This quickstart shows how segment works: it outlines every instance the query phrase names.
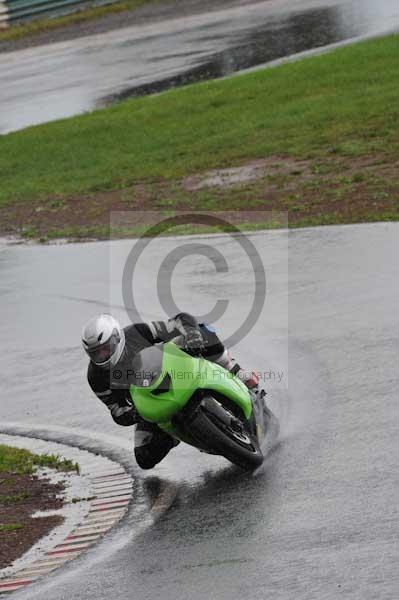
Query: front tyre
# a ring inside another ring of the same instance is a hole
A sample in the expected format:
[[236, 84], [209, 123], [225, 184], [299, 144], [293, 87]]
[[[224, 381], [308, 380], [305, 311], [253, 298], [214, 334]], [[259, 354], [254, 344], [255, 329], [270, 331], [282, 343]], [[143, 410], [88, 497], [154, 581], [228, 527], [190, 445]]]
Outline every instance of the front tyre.
[[190, 428], [192, 434], [206, 444], [212, 450], [223, 456], [234, 464], [246, 470], [253, 470], [262, 465], [264, 457], [257, 441], [254, 437], [239, 419], [219, 402], [210, 396], [202, 400], [195, 417], [191, 423]]

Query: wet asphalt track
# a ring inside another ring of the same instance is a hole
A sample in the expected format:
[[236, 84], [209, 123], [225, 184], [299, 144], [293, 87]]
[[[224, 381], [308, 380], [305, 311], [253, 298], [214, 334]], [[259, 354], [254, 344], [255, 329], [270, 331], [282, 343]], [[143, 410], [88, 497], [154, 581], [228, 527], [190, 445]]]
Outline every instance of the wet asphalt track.
[[[204, 456], [189, 448], [177, 447], [159, 467], [137, 479], [136, 497], [126, 522], [95, 550], [41, 583], [14, 595], [15, 599], [49, 600], [205, 599], [329, 599], [395, 600], [398, 588], [398, 504], [398, 338], [399, 224], [383, 224], [296, 230], [289, 234], [289, 310], [286, 305], [287, 232], [260, 233], [251, 237], [265, 264], [268, 277], [267, 301], [256, 329], [235, 348], [236, 356], [261, 370], [265, 364], [284, 371], [283, 382], [270, 384], [270, 402], [282, 419], [282, 436], [260, 473], [244, 476], [222, 459]], [[131, 430], [116, 427], [85, 385], [85, 361], [78, 341], [81, 325], [88, 317], [113, 303], [115, 314], [126, 321], [121, 305], [119, 270], [130, 245], [128, 241], [54, 247], [7, 247], [0, 252], [0, 294], [3, 386], [0, 414], [2, 429], [12, 422], [75, 441], [80, 434], [83, 445], [90, 435], [97, 445], [124, 457], [128, 464]], [[206, 258], [186, 258], [178, 266], [172, 283], [177, 303], [198, 313], [210, 308], [219, 297], [228, 297], [232, 303], [218, 330], [226, 336], [249, 307], [242, 283], [249, 278], [248, 266], [232, 238], [220, 237], [208, 240], [231, 264], [229, 273], [218, 275]], [[153, 275], [160, 260], [174, 245], [173, 239], [155, 243], [134, 283], [141, 317], [156, 318], [161, 312], [153, 286]], [[289, 383], [286, 359], [287, 314], [289, 318]], [[113, 266], [109, 277], [109, 258]]]
[[267, 0], [211, 12], [129, 27], [86, 37], [0, 55], [0, 134], [38, 123], [66, 117], [111, 104], [128, 96], [159, 91], [185, 83], [228, 75], [234, 72], [296, 53], [361, 36], [383, 33], [399, 27], [399, 6], [396, 0]]

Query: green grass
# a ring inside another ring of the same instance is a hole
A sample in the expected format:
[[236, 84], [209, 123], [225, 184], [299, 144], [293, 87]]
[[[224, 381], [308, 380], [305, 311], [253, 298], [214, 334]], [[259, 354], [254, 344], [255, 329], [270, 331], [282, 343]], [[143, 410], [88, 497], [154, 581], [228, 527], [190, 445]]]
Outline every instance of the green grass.
[[0, 505], [4, 505], [13, 504], [24, 500], [30, 497], [30, 494], [27, 492], [22, 492], [17, 494], [11, 495], [0, 495]]
[[[125, 227], [127, 228], [113, 227], [111, 231], [107, 226], [95, 226], [81, 227], [77, 226], [54, 229], [43, 235], [33, 227], [21, 236], [27, 239], [35, 239], [42, 243], [61, 238], [84, 239], [96, 239], [109, 238], [110, 234], [115, 238], [120, 238], [153, 237], [156, 233], [156, 229], [147, 226]], [[287, 221], [285, 213], [276, 212], [276, 215], [272, 215], [268, 221], [252, 222], [241, 222], [237, 225], [228, 224], [218, 227], [193, 224], [181, 225], [177, 225], [167, 231], [160, 233], [160, 237], [176, 236], [180, 235], [220, 233], [237, 233], [237, 228], [240, 231], [255, 231], [269, 229], [283, 228], [287, 227]]]
[[118, 13], [137, 8], [145, 4], [159, 1], [161, 0], [123, 0], [110, 5], [94, 7], [85, 9], [73, 14], [51, 18], [41, 18], [30, 23], [13, 25], [9, 28], [5, 30], [0, 30], [0, 41], [7, 41], [19, 39], [28, 36], [36, 35], [45, 32], [57, 30], [69, 25], [78, 24], [97, 19], [104, 16], [114, 13]]
[[23, 528], [23, 524], [17, 523], [13, 524], [0, 524], [0, 533], [5, 532], [10, 532], [21, 529]]
[[0, 205], [39, 199], [44, 202], [65, 197], [125, 188], [139, 182], [158, 182], [163, 179], [172, 180], [206, 169], [236, 165], [249, 159], [275, 155], [289, 155], [299, 158], [322, 158], [336, 155], [354, 157], [375, 153], [398, 156], [399, 141], [399, 35], [383, 38], [340, 49], [333, 53], [220, 81], [202, 83], [159, 95], [126, 101], [111, 108], [29, 129], [0, 137]]
[[5, 473], [28, 474], [33, 474], [38, 467], [48, 467], [63, 471], [75, 471], [79, 472], [79, 466], [72, 461], [63, 459], [56, 455], [38, 455], [31, 453], [27, 450], [15, 448], [4, 445], [0, 445], [0, 475]]

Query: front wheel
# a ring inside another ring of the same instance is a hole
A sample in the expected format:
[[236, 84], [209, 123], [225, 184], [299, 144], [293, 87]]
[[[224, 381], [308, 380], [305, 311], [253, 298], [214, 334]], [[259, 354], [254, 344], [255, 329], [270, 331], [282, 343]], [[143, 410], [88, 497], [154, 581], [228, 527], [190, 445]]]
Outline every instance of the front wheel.
[[219, 402], [210, 396], [202, 400], [196, 415], [191, 424], [190, 428], [193, 434], [207, 444], [209, 448], [215, 451], [236, 465], [247, 470], [253, 470], [262, 465], [264, 457], [257, 441], [254, 437], [239, 419]]

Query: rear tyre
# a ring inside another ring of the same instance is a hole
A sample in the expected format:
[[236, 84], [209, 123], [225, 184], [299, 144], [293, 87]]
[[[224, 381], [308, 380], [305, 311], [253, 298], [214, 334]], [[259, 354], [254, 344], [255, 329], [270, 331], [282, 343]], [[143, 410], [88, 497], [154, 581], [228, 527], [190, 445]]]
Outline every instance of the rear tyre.
[[192, 434], [208, 444], [209, 448], [216, 451], [234, 464], [246, 470], [253, 470], [262, 465], [264, 458], [263, 454], [256, 439], [243, 422], [236, 417], [232, 412], [212, 397], [208, 397], [203, 399], [195, 417], [191, 423], [190, 428]]

